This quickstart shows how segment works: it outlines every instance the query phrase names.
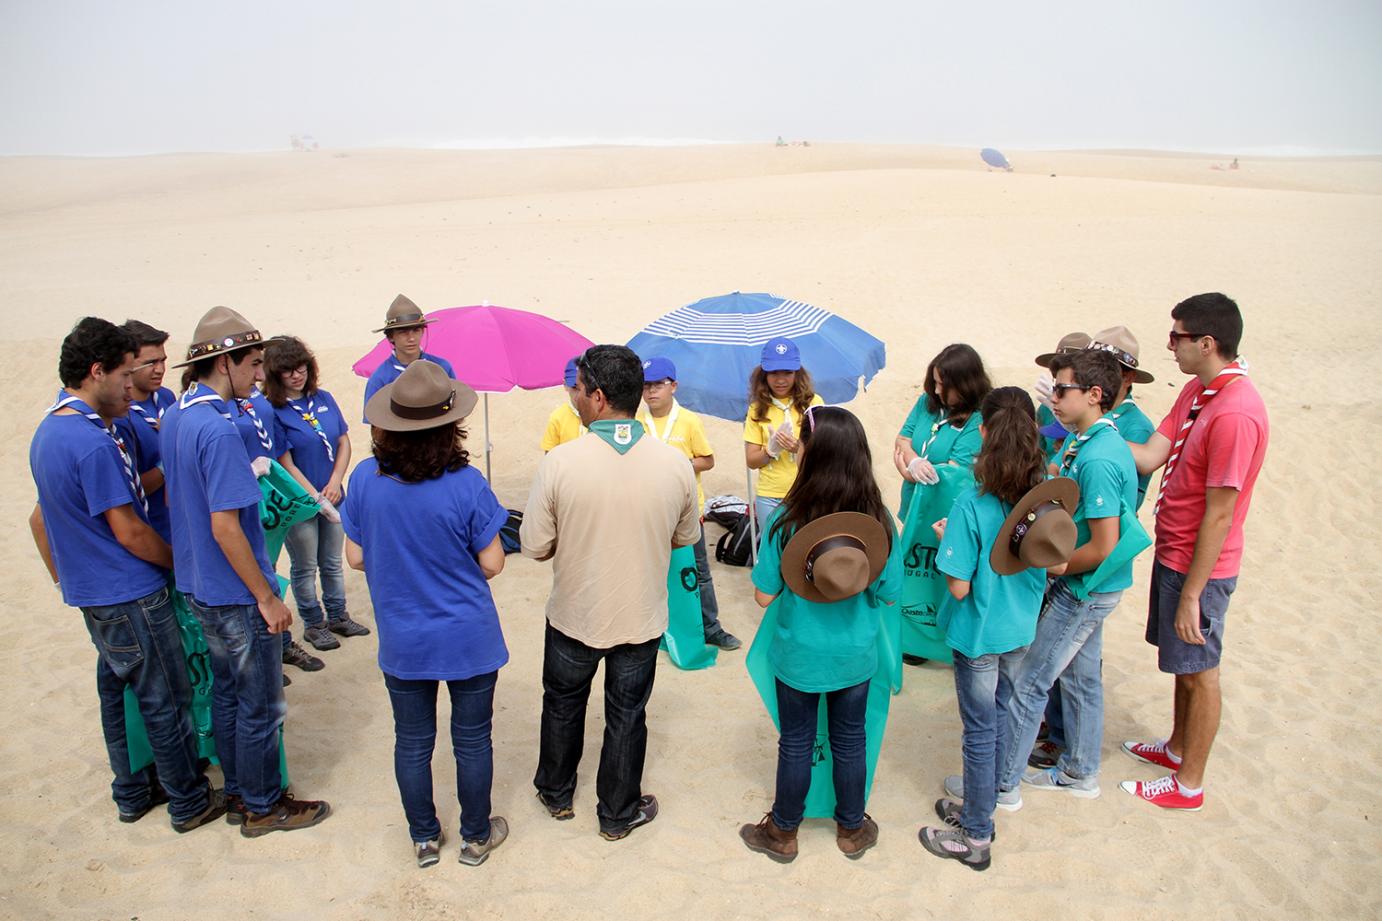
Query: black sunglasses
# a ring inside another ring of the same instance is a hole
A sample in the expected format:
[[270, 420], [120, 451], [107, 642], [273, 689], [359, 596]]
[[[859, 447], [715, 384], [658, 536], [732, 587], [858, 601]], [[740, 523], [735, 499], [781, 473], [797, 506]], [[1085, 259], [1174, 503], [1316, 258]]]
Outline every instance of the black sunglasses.
[[1054, 399], [1059, 399], [1064, 396], [1066, 392], [1073, 391], [1086, 391], [1091, 388], [1072, 383], [1057, 383], [1052, 385], [1052, 394]]
[[1173, 330], [1168, 333], [1168, 343], [1174, 347], [1177, 340], [1185, 339], [1186, 340], [1193, 340], [1209, 336], [1212, 334], [1201, 333], [1177, 332]]

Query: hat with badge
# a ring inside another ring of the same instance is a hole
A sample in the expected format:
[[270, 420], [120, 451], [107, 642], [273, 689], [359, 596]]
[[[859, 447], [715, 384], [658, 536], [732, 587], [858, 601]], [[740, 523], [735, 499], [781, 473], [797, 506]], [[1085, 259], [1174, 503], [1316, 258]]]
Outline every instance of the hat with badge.
[[176, 368], [189, 365], [208, 357], [215, 357], [253, 347], [263, 347], [265, 343], [264, 337], [239, 313], [229, 307], [217, 306], [212, 308], [204, 315], [195, 328], [192, 343], [188, 348], [186, 360], [171, 366]]
[[862, 592], [880, 576], [889, 554], [888, 534], [882, 523], [870, 516], [859, 512], [840, 512], [821, 517], [796, 530], [782, 551], [780, 570], [785, 583], [797, 596], [812, 602], [827, 603], [844, 600]]
[[1035, 362], [1039, 367], [1048, 368], [1055, 355], [1082, 350], [1088, 346], [1092, 339], [1088, 334], [1081, 332], [1071, 332], [1062, 337], [1057, 344], [1055, 351], [1041, 354], [1036, 357]]
[[387, 431], [415, 431], [433, 428], [462, 420], [473, 410], [478, 399], [475, 391], [464, 383], [451, 379], [440, 365], [425, 359], [419, 359], [410, 363], [396, 380], [377, 391], [366, 403], [365, 414], [371, 425]]
[[1152, 374], [1139, 368], [1139, 345], [1134, 335], [1124, 326], [1115, 326], [1095, 334], [1092, 340], [1085, 348], [1099, 350], [1110, 353], [1125, 367], [1134, 371], [1134, 383], [1151, 383], [1154, 379]]
[[798, 371], [802, 366], [799, 349], [793, 341], [785, 337], [773, 337], [762, 348], [760, 364], [764, 372], [783, 371]]
[[400, 293], [393, 301], [388, 309], [384, 326], [372, 331], [377, 332], [385, 332], [402, 329], [425, 326], [430, 322], [417, 305], [411, 299]]
[[677, 373], [674, 363], [669, 359], [660, 356], [656, 356], [642, 362], [644, 378], [644, 383], [653, 383], [668, 380], [675, 381]]
[[1079, 500], [1079, 487], [1072, 478], [1056, 477], [1045, 480], [1022, 497], [1002, 524], [990, 553], [990, 565], [999, 575], [1011, 575], [1029, 568], [1043, 569], [1066, 562], [1074, 552], [1077, 532], [1072, 516]]

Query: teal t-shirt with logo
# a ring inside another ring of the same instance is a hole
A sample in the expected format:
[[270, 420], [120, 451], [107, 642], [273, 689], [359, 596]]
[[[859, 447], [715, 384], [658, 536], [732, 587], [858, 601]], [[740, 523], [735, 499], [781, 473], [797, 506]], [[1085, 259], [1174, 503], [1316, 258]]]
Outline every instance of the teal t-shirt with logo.
[[981, 492], [977, 486], [962, 492], [951, 508], [935, 565], [943, 574], [972, 583], [967, 597], [958, 600], [947, 592], [938, 611], [937, 626], [944, 632], [947, 645], [969, 658], [1009, 652], [1027, 646], [1033, 640], [1045, 586], [1045, 569], [1028, 568], [1016, 574], [1000, 575], [990, 566], [989, 555], [1012, 508], [993, 495]]
[[[1130, 396], [1107, 415], [1115, 424], [1124, 440], [1136, 444], [1145, 444], [1156, 430], [1156, 426], [1134, 401]], [[1136, 509], [1140, 509], [1145, 497], [1152, 475], [1148, 474], [1138, 476]]]
[[864, 592], [842, 601], [827, 603], [810, 602], [791, 592], [781, 576], [781, 552], [785, 542], [770, 529], [786, 510], [781, 505], [768, 519], [751, 581], [758, 590], [777, 597], [777, 626], [769, 646], [768, 659], [778, 679], [793, 688], [811, 694], [851, 687], [872, 678], [878, 667], [877, 638], [881, 623], [880, 606], [898, 601], [901, 587], [901, 541], [889, 522], [893, 545], [881, 574]]
[[[1072, 463], [1061, 468], [1061, 473], [1076, 480], [1080, 490], [1079, 507], [1074, 517], [1077, 528], [1077, 549], [1090, 540], [1089, 519], [1121, 517], [1124, 509], [1133, 510], [1137, 507], [1137, 473], [1134, 459], [1120, 430], [1112, 424], [1096, 424], [1089, 432], [1090, 437], [1080, 447]], [[1132, 585], [1132, 563], [1130, 559], [1126, 564], [1113, 571], [1094, 590], [1101, 593], [1120, 591]], [[1066, 438], [1065, 449], [1078, 437], [1073, 433]]]
[[[930, 412], [925, 392], [917, 400], [899, 432], [901, 436], [910, 438], [913, 450], [936, 466], [946, 463], [972, 468], [982, 443], [979, 429], [982, 419], [977, 410], [958, 428], [946, 423], [946, 414]], [[919, 485], [905, 479], [901, 486], [899, 518], [905, 521], [912, 496]]]

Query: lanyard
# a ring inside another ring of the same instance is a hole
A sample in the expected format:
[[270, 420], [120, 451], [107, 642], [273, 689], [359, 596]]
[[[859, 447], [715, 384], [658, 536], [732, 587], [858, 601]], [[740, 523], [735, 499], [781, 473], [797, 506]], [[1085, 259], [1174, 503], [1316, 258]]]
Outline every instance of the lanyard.
[[45, 411], [48, 415], [61, 409], [70, 407], [95, 424], [110, 437], [117, 447], [131, 491], [139, 501], [147, 517], [148, 511], [148, 504], [140, 478], [135, 471], [132, 457], [124, 441], [113, 426], [108, 426], [100, 415], [79, 398], [71, 395], [62, 390], [54, 404]]
[[323, 443], [327, 453], [328, 461], [334, 463], [334, 449], [322, 426], [316, 416], [316, 410], [314, 398], [308, 398], [307, 405], [305, 409], [296, 402], [290, 400], [289, 405], [301, 415], [302, 419], [308, 423]]
[[664, 432], [659, 433], [656, 423], [656, 419], [651, 415], [651, 410], [642, 420], [650, 433], [660, 441], [667, 443], [674, 428], [681, 408], [678, 402], [674, 398], [672, 408], [667, 417], [667, 424]]

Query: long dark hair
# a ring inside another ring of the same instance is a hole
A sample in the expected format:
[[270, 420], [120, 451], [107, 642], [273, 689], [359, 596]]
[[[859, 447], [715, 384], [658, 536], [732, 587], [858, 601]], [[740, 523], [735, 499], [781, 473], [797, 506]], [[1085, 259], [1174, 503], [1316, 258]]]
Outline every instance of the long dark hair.
[[1015, 505], [1027, 491], [1041, 483], [1045, 474], [1045, 457], [1042, 451], [1033, 401], [1024, 389], [1008, 386], [992, 390], [983, 401], [981, 407], [985, 436], [975, 462], [973, 472], [981, 492], [993, 495], [1008, 505]]
[[[924, 384], [929, 412], [933, 414], [948, 412], [953, 426], [962, 425], [978, 408], [993, 386], [977, 351], [967, 344], [956, 343], [947, 346], [932, 359], [927, 369]], [[934, 377], [939, 370], [944, 389], [959, 396], [958, 402], [951, 408], [936, 389]]]
[[800, 437], [803, 445], [798, 474], [782, 503], [785, 510], [777, 520], [769, 537], [784, 545], [792, 533], [813, 520], [835, 512], [852, 511], [866, 514], [883, 524], [891, 547], [892, 531], [890, 513], [884, 503], [873, 472], [871, 454], [863, 427], [855, 415], [840, 407], [816, 406], [810, 407], [804, 418]]
[[266, 397], [271, 404], [277, 407], [286, 405], [288, 397], [280, 376], [305, 365], [308, 372], [302, 393], [309, 396], [317, 391], [319, 371], [315, 356], [301, 339], [289, 336], [270, 340], [265, 349], [265, 380], [263, 389]]
[[[768, 421], [768, 410], [772, 403], [774, 396], [767, 382], [767, 374], [759, 364], [752, 370], [749, 382], [749, 398], [752, 405], [751, 418], [755, 421], [764, 422]], [[796, 370], [790, 402], [799, 415], [804, 413], [810, 406], [815, 394], [811, 377], [806, 368], [802, 366]]]
[[456, 471], [468, 465], [469, 455], [463, 444], [467, 434], [459, 421], [449, 424], [416, 431], [388, 431], [376, 427], [372, 428], [372, 452], [377, 461], [379, 474], [394, 477], [405, 482], [420, 482], [441, 477], [444, 473]]

